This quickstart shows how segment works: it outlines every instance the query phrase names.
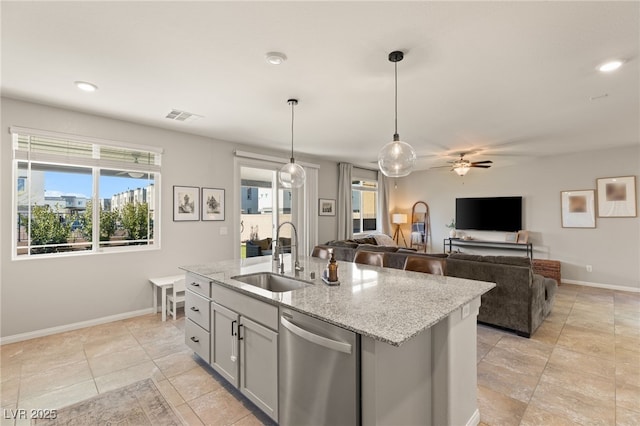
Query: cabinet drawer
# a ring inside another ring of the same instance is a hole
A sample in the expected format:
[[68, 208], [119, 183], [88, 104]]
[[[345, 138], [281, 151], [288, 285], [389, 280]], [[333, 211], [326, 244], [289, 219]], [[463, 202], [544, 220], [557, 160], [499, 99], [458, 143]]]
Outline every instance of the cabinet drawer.
[[191, 320], [187, 319], [185, 323], [185, 343], [190, 348], [209, 364], [210, 361], [210, 333], [202, 328]]
[[278, 309], [276, 306], [260, 301], [249, 296], [244, 295], [214, 283], [211, 286], [212, 298], [215, 302], [239, 313], [274, 330], [278, 330]]
[[207, 298], [210, 298], [210, 281], [207, 279], [191, 273], [187, 273], [186, 278], [185, 285], [187, 289], [199, 294]]
[[190, 291], [186, 291], [185, 300], [185, 313], [188, 319], [196, 323], [208, 332], [210, 329], [210, 305], [209, 307], [210, 300]]

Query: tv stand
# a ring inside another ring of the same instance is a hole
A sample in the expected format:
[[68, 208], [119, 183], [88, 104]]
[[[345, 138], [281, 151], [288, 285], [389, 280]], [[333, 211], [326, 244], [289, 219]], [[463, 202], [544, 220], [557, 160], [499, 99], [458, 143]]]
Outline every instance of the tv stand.
[[446, 254], [448, 244], [449, 252], [452, 252], [452, 247], [477, 247], [493, 249], [519, 250], [526, 251], [527, 257], [533, 260], [533, 247], [532, 243], [520, 243], [497, 241], [469, 240], [465, 240], [458, 238], [446, 238], [445, 237], [443, 247]]

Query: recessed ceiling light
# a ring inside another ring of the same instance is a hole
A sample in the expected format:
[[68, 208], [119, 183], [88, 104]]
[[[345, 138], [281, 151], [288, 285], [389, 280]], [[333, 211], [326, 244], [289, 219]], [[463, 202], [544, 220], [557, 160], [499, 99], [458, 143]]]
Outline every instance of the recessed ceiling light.
[[74, 83], [79, 89], [84, 91], [87, 92], [93, 92], [97, 90], [98, 88], [97, 86], [91, 83], [82, 81], [75, 81]]
[[284, 53], [278, 52], [268, 52], [265, 57], [266, 61], [270, 64], [275, 65], [279, 65], [286, 61], [287, 59], [286, 55]]
[[620, 60], [613, 60], [600, 64], [597, 69], [601, 72], [610, 72], [614, 71], [618, 69], [623, 65], [624, 61]]

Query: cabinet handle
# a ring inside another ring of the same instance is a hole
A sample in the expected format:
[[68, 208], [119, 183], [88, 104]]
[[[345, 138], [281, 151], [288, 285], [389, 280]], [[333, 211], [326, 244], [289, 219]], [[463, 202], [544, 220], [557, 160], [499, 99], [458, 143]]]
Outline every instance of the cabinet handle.
[[235, 320], [234, 319], [231, 323], [231, 335], [234, 336], [237, 334], [234, 331], [234, 324], [238, 322]]
[[190, 308], [190, 310], [195, 312], [199, 312], [199, 309], [193, 306]]
[[199, 341], [199, 339], [194, 336], [189, 339], [192, 341], [198, 343]]
[[239, 324], [238, 327], [238, 340], [244, 340], [244, 339], [241, 335], [241, 327], [243, 327], [243, 324]]
[[191, 285], [196, 287], [200, 287], [200, 284], [196, 282], [192, 282]]

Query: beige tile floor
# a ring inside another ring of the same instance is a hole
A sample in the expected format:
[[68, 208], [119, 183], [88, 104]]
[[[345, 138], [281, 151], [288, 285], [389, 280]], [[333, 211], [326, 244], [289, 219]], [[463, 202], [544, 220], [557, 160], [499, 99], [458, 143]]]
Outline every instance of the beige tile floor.
[[[640, 425], [640, 294], [635, 294], [568, 285], [559, 287], [553, 312], [530, 340], [485, 326], [478, 326], [478, 396], [482, 423], [486, 425]], [[184, 317], [162, 323], [159, 315], [148, 315], [131, 319], [17, 343], [1, 346], [0, 378], [2, 425], [25, 424], [29, 422], [5, 419], [8, 410], [19, 408], [59, 408], [151, 376], [167, 400], [188, 425], [216, 424], [237, 425], [256, 425], [268, 423], [268, 419], [196, 357], [183, 343]]]
[[478, 326], [478, 397], [482, 424], [491, 425], [640, 425], [640, 294], [563, 284], [559, 287], [552, 313], [529, 340], [485, 326]]

